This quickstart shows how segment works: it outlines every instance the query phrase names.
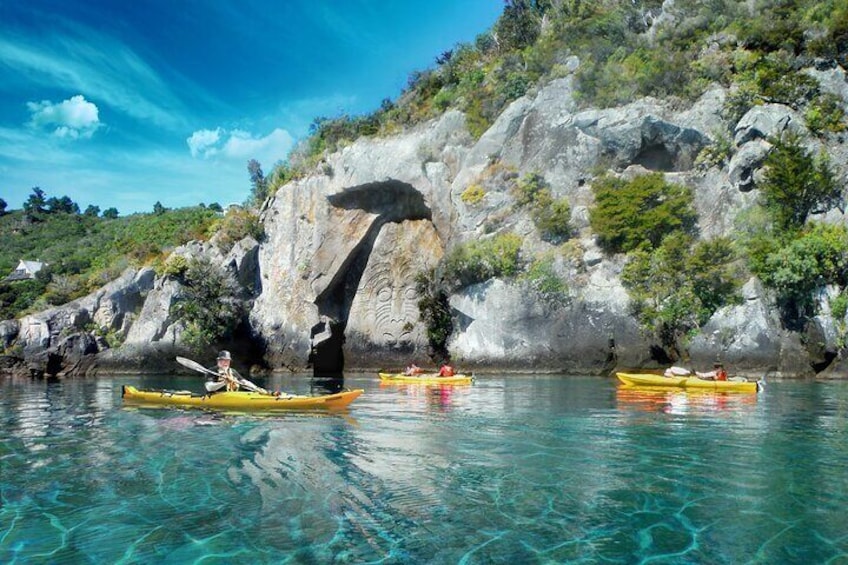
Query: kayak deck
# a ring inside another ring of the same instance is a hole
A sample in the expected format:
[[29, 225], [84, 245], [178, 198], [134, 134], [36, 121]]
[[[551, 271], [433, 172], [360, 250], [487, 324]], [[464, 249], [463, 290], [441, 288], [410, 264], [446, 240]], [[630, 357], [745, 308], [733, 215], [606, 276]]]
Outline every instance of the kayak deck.
[[216, 409], [255, 410], [336, 410], [345, 408], [363, 393], [363, 388], [322, 396], [296, 396], [282, 395], [278, 396], [246, 391], [224, 392], [202, 395], [187, 391], [141, 390], [125, 384], [122, 388], [122, 397], [125, 403], [140, 404], [200, 407]]
[[407, 375], [400, 373], [379, 373], [381, 381], [385, 383], [422, 384], [469, 384], [473, 382], [473, 376], [469, 374], [460, 374], [448, 377], [442, 377], [435, 373], [423, 373], [419, 375]]
[[743, 392], [758, 392], [758, 383], [749, 381], [718, 381], [702, 379], [695, 376], [680, 376], [668, 377], [654, 374], [628, 373], [616, 373], [617, 378], [625, 385], [634, 386], [667, 387], [674, 387], [694, 389], [704, 389]]

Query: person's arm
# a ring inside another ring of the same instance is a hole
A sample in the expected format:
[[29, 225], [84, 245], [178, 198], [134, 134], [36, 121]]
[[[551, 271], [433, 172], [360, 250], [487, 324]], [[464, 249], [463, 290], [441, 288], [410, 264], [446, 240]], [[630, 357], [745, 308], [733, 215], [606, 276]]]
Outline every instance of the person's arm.
[[219, 380], [215, 381], [209, 381], [205, 382], [205, 387], [208, 393], [215, 392], [220, 390], [224, 388], [227, 384], [225, 380]]

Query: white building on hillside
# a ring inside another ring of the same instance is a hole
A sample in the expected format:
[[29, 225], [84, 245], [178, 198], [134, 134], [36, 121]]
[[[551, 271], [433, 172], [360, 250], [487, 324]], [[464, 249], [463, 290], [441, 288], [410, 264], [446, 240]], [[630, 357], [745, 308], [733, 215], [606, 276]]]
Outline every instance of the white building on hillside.
[[8, 282], [34, 279], [36, 274], [46, 265], [42, 262], [34, 261], [20, 260], [19, 264], [11, 274], [4, 279]]

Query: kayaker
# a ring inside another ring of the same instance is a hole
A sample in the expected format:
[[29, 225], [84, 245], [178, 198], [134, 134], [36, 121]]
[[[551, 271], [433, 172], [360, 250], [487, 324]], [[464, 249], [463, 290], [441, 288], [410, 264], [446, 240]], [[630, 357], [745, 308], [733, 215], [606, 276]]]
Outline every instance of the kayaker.
[[215, 370], [217, 371], [217, 378], [211, 377], [205, 384], [206, 390], [211, 393], [220, 391], [224, 389], [228, 391], [237, 391], [239, 388], [239, 381], [241, 377], [238, 372], [230, 367], [231, 361], [231, 355], [229, 351], [225, 350], [221, 350], [217, 357]]
[[727, 381], [728, 375], [722, 364], [723, 363], [715, 362], [713, 371], [705, 372], [706, 373], [696, 372], [696, 374], [699, 378], [707, 380], [723, 381]]
[[418, 375], [423, 373], [423, 369], [412, 363], [404, 370], [404, 375], [411, 376]]
[[446, 363], [441, 366], [439, 371], [438, 376], [443, 377], [451, 377], [455, 375], [455, 371], [453, 367]]

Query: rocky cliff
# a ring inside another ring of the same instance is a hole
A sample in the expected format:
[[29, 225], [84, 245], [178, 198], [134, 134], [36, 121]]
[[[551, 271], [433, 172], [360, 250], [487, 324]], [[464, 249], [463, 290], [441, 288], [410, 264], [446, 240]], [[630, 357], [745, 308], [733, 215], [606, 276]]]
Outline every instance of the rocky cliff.
[[[664, 100], [642, 99], [621, 108], [580, 110], [575, 102], [571, 76], [566, 76], [513, 102], [478, 141], [469, 136], [462, 113], [451, 111], [434, 121], [390, 138], [358, 140], [328, 158], [308, 177], [285, 185], [263, 206], [264, 242], [243, 242], [226, 258], [211, 243], [183, 249], [179, 253], [208, 255], [227, 267], [251, 289], [250, 332], [271, 369], [367, 369], [427, 362], [427, 332], [419, 317], [415, 275], [436, 266], [443, 254], [459, 244], [509, 230], [522, 236], [521, 257], [527, 260], [545, 255], [567, 288], [566, 298], [547, 301], [524, 279], [493, 279], [461, 289], [449, 297], [455, 328], [447, 345], [455, 362], [468, 369], [503, 369], [602, 373], [616, 366], [658, 366], [665, 361], [628, 311], [629, 300], [620, 278], [624, 257], [603, 254], [587, 222], [593, 202], [591, 181], [602, 170], [629, 177], [652, 170], [693, 188], [701, 238], [732, 234], [740, 216], [756, 200], [758, 174], [770, 147], [768, 139], [788, 129], [804, 132], [804, 120], [791, 108], [773, 103], [755, 107], [734, 124], [725, 123], [721, 109], [729, 92], [716, 86], [687, 108]], [[769, 293], [753, 278], [745, 287], [743, 304], [719, 310], [689, 347], [692, 363], [704, 365], [720, 357], [742, 373], [796, 375], [845, 374], [827, 307], [801, 335], [782, 328]], [[126, 337], [120, 349], [96, 355], [105, 366], [115, 367], [163, 349], [179, 349], [179, 325], [169, 318], [169, 304], [180, 289], [174, 281], [143, 272], [125, 275], [122, 285], [135, 300], [117, 316], [92, 297], [75, 306]], [[566, 241], [545, 241], [508, 189], [510, 176], [542, 173], [556, 198], [568, 198], [574, 235]], [[27, 348], [38, 344], [44, 351], [58, 348], [57, 311], [20, 320], [17, 340]], [[726, 164], [696, 166], [696, 158], [719, 131], [733, 131], [733, 155]], [[848, 177], [848, 147], [843, 136], [823, 141], [808, 135], [811, 150], [827, 152], [842, 184]], [[824, 89], [838, 95], [848, 105], [848, 85], [844, 68], [809, 69]], [[482, 188], [482, 197], [471, 203], [461, 197], [472, 184]], [[845, 222], [841, 211], [830, 211], [826, 221]], [[84, 321], [67, 319], [66, 327], [84, 327]], [[571, 58], [566, 68], [575, 70], [580, 62]], [[8, 343], [15, 328], [3, 328]]]

